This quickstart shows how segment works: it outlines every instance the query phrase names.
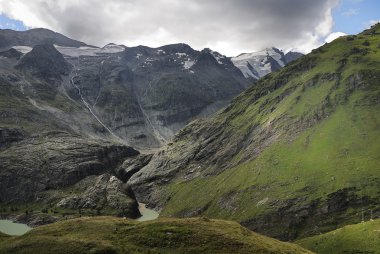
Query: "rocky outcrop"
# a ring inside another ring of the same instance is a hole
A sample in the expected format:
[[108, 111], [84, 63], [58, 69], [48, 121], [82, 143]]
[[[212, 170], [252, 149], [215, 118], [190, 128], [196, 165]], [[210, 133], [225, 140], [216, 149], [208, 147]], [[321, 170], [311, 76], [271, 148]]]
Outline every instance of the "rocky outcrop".
[[141, 216], [138, 210], [138, 204], [132, 192], [129, 191], [123, 182], [114, 176], [108, 173], [98, 176], [88, 176], [71, 187], [70, 193], [63, 194], [61, 201], [58, 192], [53, 198], [59, 200], [56, 206], [73, 210], [96, 210], [99, 215], [108, 210], [113, 212], [106, 214], [111, 214], [113, 213], [118, 216], [133, 218]]
[[[286, 200], [276, 205], [276, 210], [262, 216], [259, 216], [253, 219], [244, 221], [241, 224], [255, 231], [260, 232], [266, 235], [270, 235], [278, 239], [289, 241], [323, 233], [323, 232], [330, 231], [351, 223], [359, 223], [362, 219], [362, 213], [358, 212], [363, 207], [367, 207], [373, 204], [379, 203], [380, 199], [367, 196], [360, 196], [356, 193], [357, 189], [353, 188], [345, 188], [329, 194], [326, 200], [317, 199], [310, 202], [305, 203], [306, 197]], [[379, 212], [379, 209], [372, 209], [372, 216], [376, 217]], [[368, 211], [366, 210], [366, 217], [368, 217]]]
[[30, 204], [35, 203], [42, 208], [47, 207], [51, 209], [60, 207], [73, 210], [86, 209], [95, 212], [125, 216], [135, 217], [139, 215], [137, 203], [132, 193], [124, 186], [123, 182], [113, 176], [114, 169], [121, 165], [126, 158], [136, 156], [140, 153], [131, 147], [104, 142], [94, 141], [67, 133], [59, 132], [51, 132], [30, 137], [12, 145], [6, 149], [0, 151], [0, 203], [8, 207], [26, 203]]
[[43, 44], [41, 45], [36, 45], [33, 50], [28, 53], [24, 56], [20, 60], [17, 65], [16, 68], [25, 72], [29, 72], [33, 75], [46, 81], [53, 79], [60, 79], [60, 75], [67, 75], [71, 67], [69, 63], [64, 59], [61, 53], [57, 51], [55, 47], [51, 44]]
[[4, 51], [0, 52], [0, 56], [8, 58], [14, 58], [18, 60], [23, 54], [20, 52], [12, 48], [11, 49]]
[[65, 218], [61, 216], [56, 214], [39, 213], [31, 211], [33, 212], [27, 213], [26, 212], [15, 215], [14, 214], [6, 216], [4, 218], [9, 219], [15, 222], [20, 223], [26, 224], [31, 227], [35, 227], [52, 223], [56, 222]]
[[116, 176], [124, 182], [126, 182], [136, 173], [144, 167], [149, 163], [153, 155], [151, 154], [140, 154], [134, 157], [127, 158], [120, 167], [116, 168], [115, 171]]
[[4, 147], [13, 142], [15, 142], [20, 141], [24, 139], [25, 135], [22, 131], [16, 128], [4, 128], [0, 127], [0, 149]]

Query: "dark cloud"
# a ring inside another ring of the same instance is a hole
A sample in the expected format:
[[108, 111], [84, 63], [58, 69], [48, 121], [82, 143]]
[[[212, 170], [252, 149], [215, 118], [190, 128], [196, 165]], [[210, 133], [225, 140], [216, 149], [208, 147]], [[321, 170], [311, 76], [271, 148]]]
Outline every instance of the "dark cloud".
[[331, 9], [336, 5], [338, 0], [195, 0], [188, 1], [176, 0], [93, 0], [84, 1], [70, 0], [63, 1], [53, 0], [36, 0], [32, 1], [14, 0], [0, 0], [0, 11], [13, 18], [20, 19], [27, 25], [33, 27], [46, 27], [90, 44], [103, 45], [110, 42], [121, 43], [131, 46], [142, 44], [150, 46], [157, 46], [170, 43], [185, 42], [196, 48], [210, 47], [228, 55], [257, 50], [272, 45], [286, 49], [295, 48], [307, 51], [316, 46], [331, 32], [333, 22], [331, 16]]

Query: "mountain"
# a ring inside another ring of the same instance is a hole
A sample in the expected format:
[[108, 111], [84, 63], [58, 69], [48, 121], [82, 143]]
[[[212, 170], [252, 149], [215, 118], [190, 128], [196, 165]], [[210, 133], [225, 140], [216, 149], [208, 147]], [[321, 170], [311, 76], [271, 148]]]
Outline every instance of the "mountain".
[[[159, 147], [172, 138], [179, 129], [192, 120], [204, 116], [210, 115], [224, 106], [235, 96], [245, 89], [249, 83], [229, 59], [220, 55], [215, 57], [211, 50], [196, 51], [186, 44], [176, 44], [155, 48], [141, 46], [129, 48], [119, 47], [119, 52], [108, 53], [109, 45], [93, 55], [93, 49], [57, 48], [65, 56], [67, 61], [74, 66], [70, 77], [72, 84], [66, 84], [66, 90], [77, 101], [88, 105], [93, 112], [112, 131], [113, 135], [131, 145], [142, 149]], [[79, 90], [82, 98], [75, 98], [75, 94]]]
[[60, 34], [47, 29], [39, 28], [35, 28], [37, 29], [32, 29], [24, 31], [16, 31], [8, 29], [0, 29], [0, 49], [7, 49], [13, 46], [26, 46], [33, 47], [37, 45], [44, 44], [55, 44], [60, 46], [75, 47], [87, 46], [85, 43], [74, 40]]
[[193, 119], [208, 115], [220, 109], [234, 97], [248, 86], [248, 82], [228, 58], [208, 49], [197, 51], [185, 44], [177, 44], [154, 48], [140, 46], [131, 48], [110, 43], [101, 48], [88, 46], [45, 29], [34, 29], [26, 32], [1, 30], [4, 49], [0, 54], [0, 216], [37, 225], [82, 215], [115, 215], [135, 218], [139, 216], [138, 204], [133, 192], [125, 183], [138, 169], [149, 162], [151, 155], [145, 154], [146, 150], [156, 149], [170, 140], [176, 131]]
[[204, 215], [209, 217], [236, 220], [254, 231], [285, 240], [297, 239], [325, 232], [359, 221], [362, 209], [373, 209], [375, 217], [379, 215], [380, 163], [380, 88], [378, 84], [380, 77], [380, 23], [358, 35], [342, 37], [313, 51], [277, 71], [267, 75], [234, 99], [226, 108], [213, 117], [195, 121], [183, 128], [168, 145], [154, 155], [150, 163], [128, 180], [138, 199], [161, 212], [161, 216], [186, 217]]
[[[15, 68], [25, 72], [26, 71], [31, 73], [35, 77], [47, 79], [52, 78], [59, 79], [61, 75], [67, 75], [71, 68], [71, 67], [65, 60], [62, 55], [56, 49], [53, 45], [49, 44], [43, 44], [41, 45], [37, 45], [27, 54], [18, 62]], [[7, 53], [12, 50], [11, 48]]]
[[352, 225], [348, 225], [344, 227], [325, 234], [303, 239], [296, 242], [300, 245], [317, 253], [324, 254], [334, 253], [338, 254], [363, 253], [380, 253], [380, 245], [379, 247], [380, 237], [379, 233], [380, 229], [380, 219], [377, 220], [369, 221]]
[[162, 219], [148, 222], [140, 223], [124, 219], [108, 217], [97, 217], [95, 218], [83, 218], [64, 221], [36, 228], [22, 236], [12, 237], [0, 234], [0, 253], [25, 253], [26, 247], [28, 252], [49, 253], [70, 253], [74, 254], [95, 253], [200, 253], [256, 253], [260, 254], [273, 253], [284, 254], [313, 253], [294, 244], [282, 242], [252, 232], [242, 227], [238, 223], [219, 220], [212, 220], [204, 218], [182, 219]]
[[[46, 29], [33, 29], [22, 32], [7, 30], [0, 30], [0, 36], [4, 37], [2, 48], [12, 48], [25, 55], [16, 65], [16, 69], [23, 71], [28, 68], [28, 73], [35, 78], [42, 78], [52, 83], [51, 75], [56, 75], [54, 79], [63, 74], [69, 77], [59, 81], [60, 90], [65, 96], [79, 104], [92, 116], [94, 124], [101, 126], [101, 130], [81, 131], [89, 135], [94, 135], [113, 139], [141, 149], [155, 149], [169, 142], [175, 133], [191, 121], [214, 113], [228, 104], [230, 100], [249, 86], [253, 80], [245, 78], [238, 64], [246, 64], [236, 58], [230, 59], [210, 49], [198, 51], [185, 44], [177, 44], [154, 48], [142, 46], [128, 47], [111, 43], [101, 48], [90, 46]], [[255, 54], [256, 60], [249, 60], [258, 71], [257, 78], [284, 66], [288, 55], [272, 47], [271, 56], [259, 52]], [[256, 66], [252, 61], [260, 61], [264, 67]], [[47, 46], [54, 44], [57, 52]], [[80, 118], [78, 123], [72, 125], [83, 125]], [[36, 68], [38, 64], [47, 66], [39, 66], [38, 74]], [[11, 54], [4, 50], [1, 54]]]
[[248, 53], [244, 53], [232, 58], [231, 59], [235, 66], [239, 68], [245, 77], [253, 81], [257, 80], [262, 77], [285, 66], [287, 64], [297, 59], [303, 55], [303, 54], [296, 52], [291, 51], [285, 54], [283, 51], [278, 49], [274, 47], [270, 47], [258, 52]]
[[[19, 69], [34, 68], [38, 61], [47, 65], [38, 67], [45, 73], [44, 78], [52, 75], [50, 68], [59, 76], [66, 73], [68, 77], [60, 82], [64, 93], [71, 99], [85, 107], [97, 122], [104, 128], [107, 135], [111, 138], [141, 149], [147, 149], [158, 148], [170, 140], [179, 129], [192, 120], [212, 114], [226, 105], [231, 99], [242, 91], [248, 86], [249, 82], [233, 64], [230, 59], [209, 49], [197, 51], [185, 44], [168, 45], [158, 48], [152, 48], [141, 46], [128, 48], [122, 45], [108, 44], [102, 48], [88, 47], [71, 47], [55, 46], [56, 50], [50, 49], [48, 54], [39, 44], [33, 48], [24, 46], [16, 46], [12, 47], [26, 54], [15, 67]], [[32, 73], [33, 77], [42, 78], [36, 73]], [[60, 52], [60, 58], [52, 52]], [[63, 70], [55, 69], [59, 64]]]
[[288, 52], [284, 55], [285, 64], [287, 64], [295, 60], [296, 60], [304, 55], [304, 54], [297, 52], [290, 51]]

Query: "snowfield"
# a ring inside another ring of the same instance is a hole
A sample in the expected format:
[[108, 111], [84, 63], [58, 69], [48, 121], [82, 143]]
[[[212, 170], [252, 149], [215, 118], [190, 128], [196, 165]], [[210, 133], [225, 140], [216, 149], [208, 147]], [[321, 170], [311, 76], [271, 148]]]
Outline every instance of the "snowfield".
[[272, 47], [273, 48], [267, 48], [261, 51], [252, 53], [245, 53], [240, 55], [236, 57], [232, 57], [231, 60], [237, 68], [238, 67], [246, 78], [251, 78], [258, 79], [268, 74], [272, 71], [271, 64], [268, 58], [273, 58], [282, 68], [285, 64], [283, 60], [283, 56], [277, 51], [280, 51]]
[[88, 47], [78, 47], [80, 48], [72, 47], [64, 47], [56, 45], [54, 45], [59, 52], [64, 55], [74, 57], [78, 57], [83, 55], [86, 56], [96, 56], [102, 54], [110, 54], [117, 53], [121, 52], [125, 50], [125, 47], [119, 45], [109, 44], [102, 48]]

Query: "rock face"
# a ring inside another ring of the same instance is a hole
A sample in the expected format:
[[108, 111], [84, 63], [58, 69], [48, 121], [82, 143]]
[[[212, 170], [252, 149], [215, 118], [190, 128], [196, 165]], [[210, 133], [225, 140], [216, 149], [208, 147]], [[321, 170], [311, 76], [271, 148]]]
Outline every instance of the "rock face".
[[20, 58], [23, 54], [15, 49], [13, 48], [10, 49], [5, 51], [0, 52], [0, 56], [8, 58], [16, 58], [17, 60], [20, 59]]
[[59, 79], [63, 75], [68, 75], [71, 66], [69, 65], [63, 57], [56, 49], [52, 44], [44, 44], [42, 45], [37, 45], [19, 61], [16, 67], [18, 69], [25, 72], [28, 72], [35, 77], [43, 79], [49, 81], [49, 79]]
[[121, 166], [116, 169], [115, 172], [116, 176], [124, 182], [127, 182], [132, 176], [149, 163], [152, 157], [152, 154], [140, 154], [140, 155], [126, 159]]
[[380, 78], [377, 44], [380, 40], [380, 26], [378, 25], [359, 35], [340, 38], [291, 63], [277, 72], [267, 75], [234, 100], [221, 112], [214, 117], [189, 124], [176, 135], [172, 142], [154, 155], [150, 163], [128, 181], [139, 200], [161, 211], [161, 216], [206, 216], [238, 220], [248, 227], [277, 238], [289, 240], [325, 232], [346, 224], [360, 221], [361, 209], [372, 209], [377, 217], [379, 209], [380, 169], [379, 152], [380, 92], [378, 82]]
[[[57, 48], [65, 55], [67, 60], [74, 66], [71, 76], [72, 82], [65, 87], [69, 95], [80, 103], [86, 102], [91, 109], [116, 136], [134, 146], [146, 149], [146, 148], [159, 147], [171, 139], [178, 130], [193, 119], [211, 114], [223, 107], [235, 96], [248, 86], [248, 82], [228, 58], [208, 49], [199, 52], [184, 44], [176, 44], [155, 48], [151, 48], [140, 46], [126, 49], [119, 46], [120, 52], [110, 54], [100, 53], [92, 56], [75, 48], [70, 50]], [[103, 50], [117, 47], [108, 45]], [[81, 98], [77, 97], [80, 90]]]
[[0, 151], [0, 204], [16, 204], [35, 203], [42, 207], [46, 206], [78, 210], [78, 209], [96, 211], [100, 213], [107, 211], [122, 216], [135, 217], [139, 215], [136, 201], [121, 181], [113, 176], [113, 169], [119, 166], [126, 158], [138, 155], [139, 152], [129, 147], [107, 143], [100, 143], [95, 141], [85, 140], [79, 136], [75, 136], [67, 133], [47, 133], [47, 134], [29, 137], [20, 142], [12, 144], [9, 148]]
[[0, 149], [9, 144], [13, 142], [21, 141], [24, 137], [24, 135], [19, 129], [15, 128], [0, 128]]
[[105, 174], [98, 176], [93, 175], [85, 178], [74, 185], [73, 186], [73, 191], [69, 195], [62, 198], [55, 206], [75, 210], [79, 209], [84, 210], [88, 209], [97, 211], [97, 213], [101, 214], [102, 210], [113, 210], [117, 216], [123, 216], [131, 218], [137, 218], [140, 214], [138, 211], [138, 205], [132, 192], [128, 192], [127, 188], [122, 181], [109, 173], [105, 173]]

